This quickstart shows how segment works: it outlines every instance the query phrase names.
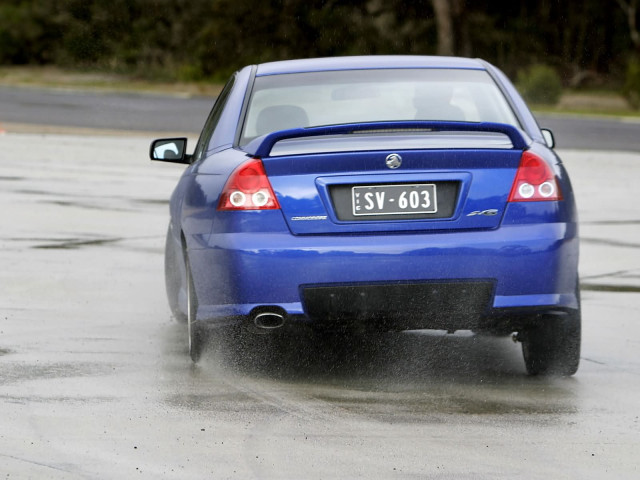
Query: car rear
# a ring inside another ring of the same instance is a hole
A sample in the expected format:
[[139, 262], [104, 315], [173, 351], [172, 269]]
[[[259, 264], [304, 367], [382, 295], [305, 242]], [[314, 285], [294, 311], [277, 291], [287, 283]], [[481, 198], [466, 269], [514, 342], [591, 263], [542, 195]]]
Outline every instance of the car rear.
[[206, 245], [189, 253], [195, 265], [216, 265], [217, 272], [195, 272], [206, 286], [198, 316], [203, 319], [253, 318], [268, 312], [292, 322], [300, 321], [326, 327], [359, 324], [384, 328], [495, 329], [504, 327], [505, 319], [523, 318], [532, 313], [577, 308], [576, 296], [578, 247], [575, 207], [566, 173], [555, 155], [528, 135], [506, 98], [487, 72], [477, 65], [466, 69], [380, 69], [276, 74], [271, 71], [256, 76], [237, 149], [247, 155], [226, 182]]

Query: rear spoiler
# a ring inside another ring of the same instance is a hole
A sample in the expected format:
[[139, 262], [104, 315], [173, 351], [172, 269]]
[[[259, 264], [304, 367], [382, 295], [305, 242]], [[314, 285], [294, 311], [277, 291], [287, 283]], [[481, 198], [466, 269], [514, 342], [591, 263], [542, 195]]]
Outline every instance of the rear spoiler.
[[505, 135], [511, 140], [513, 150], [525, 150], [531, 144], [532, 140], [525, 132], [511, 125], [498, 123], [485, 122], [481, 123], [460, 122], [408, 121], [393, 122], [360, 123], [292, 129], [277, 131], [254, 139], [242, 149], [251, 155], [260, 158], [268, 156], [276, 143], [283, 140], [296, 138], [326, 136], [374, 133], [401, 131], [455, 132], [478, 132], [501, 133]]

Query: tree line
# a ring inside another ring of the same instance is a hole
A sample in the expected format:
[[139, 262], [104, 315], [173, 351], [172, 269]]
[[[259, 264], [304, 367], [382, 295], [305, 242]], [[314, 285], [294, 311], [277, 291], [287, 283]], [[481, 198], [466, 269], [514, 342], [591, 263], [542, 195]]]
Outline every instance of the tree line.
[[559, 73], [565, 85], [577, 86], [602, 83], [621, 85], [628, 65], [640, 52], [640, 37], [637, 26], [637, 0], [242, 0], [0, 0], [0, 64], [57, 65], [72, 68], [88, 68], [183, 80], [221, 80], [234, 70], [246, 64], [291, 58], [364, 54], [449, 54], [483, 58], [496, 64], [512, 76], [533, 64], [546, 64]]

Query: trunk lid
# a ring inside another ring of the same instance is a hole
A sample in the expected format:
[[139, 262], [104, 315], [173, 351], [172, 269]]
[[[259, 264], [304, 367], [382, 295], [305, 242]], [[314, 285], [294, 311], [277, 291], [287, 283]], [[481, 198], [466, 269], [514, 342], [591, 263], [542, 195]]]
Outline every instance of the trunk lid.
[[260, 155], [291, 232], [297, 235], [342, 234], [358, 234], [392, 232], [413, 232], [493, 229], [499, 226], [527, 138], [522, 132], [509, 125], [444, 123], [424, 125], [425, 121], [408, 124], [364, 125], [299, 129], [272, 133], [255, 143], [255, 153]]

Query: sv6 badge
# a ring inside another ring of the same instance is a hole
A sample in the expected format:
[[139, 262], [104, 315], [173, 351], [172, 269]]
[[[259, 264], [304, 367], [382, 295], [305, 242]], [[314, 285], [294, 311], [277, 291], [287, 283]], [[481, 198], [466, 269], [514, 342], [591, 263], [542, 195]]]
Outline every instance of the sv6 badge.
[[479, 215], [488, 216], [494, 216], [498, 214], [498, 210], [496, 209], [486, 209], [488, 210], [478, 211], [474, 211], [468, 214], [467, 216], [475, 216]]

